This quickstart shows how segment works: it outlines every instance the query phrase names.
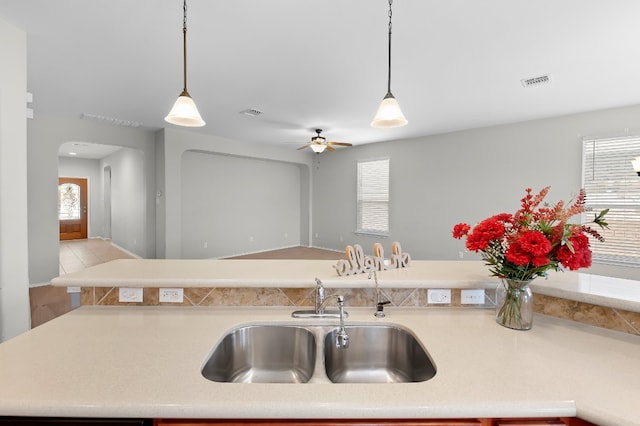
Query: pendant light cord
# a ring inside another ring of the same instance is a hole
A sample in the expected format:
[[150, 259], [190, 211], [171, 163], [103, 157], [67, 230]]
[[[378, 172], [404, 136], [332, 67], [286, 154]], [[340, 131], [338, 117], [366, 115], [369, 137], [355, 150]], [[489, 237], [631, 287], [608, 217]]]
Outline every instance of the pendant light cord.
[[187, 7], [186, 0], [184, 0], [183, 3], [183, 84], [184, 82], [183, 92], [187, 93]]
[[388, 30], [388, 89], [387, 96], [392, 96], [390, 86], [391, 88], [391, 46], [392, 24], [392, 6], [393, 0], [389, 0], [389, 10], [388, 15], [389, 19]]

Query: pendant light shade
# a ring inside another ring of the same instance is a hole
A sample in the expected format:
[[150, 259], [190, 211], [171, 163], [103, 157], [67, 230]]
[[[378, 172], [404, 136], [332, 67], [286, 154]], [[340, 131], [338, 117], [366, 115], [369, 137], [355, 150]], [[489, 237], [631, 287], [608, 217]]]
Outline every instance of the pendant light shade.
[[189, 127], [201, 127], [205, 125], [205, 123], [201, 117], [195, 103], [186, 90], [180, 94], [180, 95], [174, 104], [170, 112], [165, 118], [166, 121], [172, 124]]
[[390, 93], [388, 93], [381, 103], [371, 124], [372, 127], [381, 128], [385, 128], [400, 127], [406, 125], [408, 122], [404, 116], [398, 103], [394, 96]]
[[393, 0], [389, 0], [389, 10], [388, 14], [389, 18], [388, 31], [388, 79], [387, 94], [383, 99], [371, 124], [372, 127], [379, 128], [390, 128], [403, 126], [408, 123], [397, 101], [391, 92], [391, 46], [392, 24], [392, 4]]
[[187, 9], [186, 0], [183, 0], [183, 77], [184, 87], [169, 114], [165, 117], [165, 121], [176, 125], [190, 127], [201, 127], [206, 124], [201, 117], [195, 103], [187, 91], [187, 45], [186, 41], [187, 25]]
[[326, 145], [322, 144], [311, 144], [310, 147], [313, 151], [314, 152], [318, 154], [323, 152], [326, 148]]

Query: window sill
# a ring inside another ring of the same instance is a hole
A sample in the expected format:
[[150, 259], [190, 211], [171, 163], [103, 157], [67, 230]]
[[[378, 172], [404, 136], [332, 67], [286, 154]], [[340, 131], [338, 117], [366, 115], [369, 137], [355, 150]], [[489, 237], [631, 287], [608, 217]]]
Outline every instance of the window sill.
[[389, 233], [372, 231], [361, 230], [357, 230], [353, 232], [356, 235], [374, 237], [385, 238], [389, 238], [390, 234]]
[[531, 287], [534, 293], [566, 299], [605, 307], [621, 309], [633, 312], [640, 312], [640, 281], [591, 274], [572, 272], [551, 272], [547, 279], [539, 278], [533, 281]]

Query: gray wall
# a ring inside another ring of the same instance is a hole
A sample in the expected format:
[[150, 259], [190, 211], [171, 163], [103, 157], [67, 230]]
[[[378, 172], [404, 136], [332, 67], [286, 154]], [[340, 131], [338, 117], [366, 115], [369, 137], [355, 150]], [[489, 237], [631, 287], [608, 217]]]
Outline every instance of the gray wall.
[[[322, 156], [322, 160], [313, 169], [313, 246], [342, 250], [346, 244], [360, 243], [367, 254], [371, 253], [373, 243], [379, 240], [385, 247], [386, 254], [391, 251], [391, 241], [399, 241], [405, 251], [410, 253], [414, 259], [457, 259], [460, 251], [464, 251], [464, 243], [451, 237], [451, 228], [458, 222], [475, 223], [496, 213], [516, 211], [527, 187], [538, 190], [547, 185], [552, 187], [547, 199], [552, 202], [574, 198], [581, 186], [582, 157], [581, 149], [583, 136], [614, 135], [640, 131], [640, 106], [628, 107], [432, 136], [416, 139], [365, 145]], [[383, 157], [390, 157], [390, 235], [388, 239], [355, 235], [356, 223], [356, 161]], [[589, 272], [638, 279], [640, 273], [637, 268], [608, 268], [594, 265]], [[465, 258], [478, 258], [465, 251]]]
[[12, 26], [0, 19], [0, 93], [0, 342], [20, 334], [30, 328], [30, 314], [28, 284], [29, 280], [28, 273], [29, 265], [27, 241], [28, 224], [27, 219], [27, 157], [26, 110], [25, 100], [27, 88], [26, 76], [27, 72], [27, 61], [26, 34], [21, 30]]
[[[244, 191], [250, 179], [254, 179], [256, 185], [263, 185], [273, 178], [280, 183], [283, 178], [276, 178], [276, 168], [269, 166], [267, 174], [254, 173], [250, 168], [275, 162], [290, 170], [292, 166], [299, 170], [299, 180], [296, 185], [300, 192], [299, 203], [299, 218], [296, 223], [299, 228], [299, 239], [295, 240], [295, 231], [280, 230], [271, 237], [266, 234], [254, 235], [254, 243], [258, 237], [265, 240], [260, 242], [262, 248], [282, 247], [284, 233], [288, 231], [287, 245], [309, 245], [309, 223], [306, 218], [311, 216], [310, 199], [310, 176], [309, 169], [313, 155], [308, 152], [297, 151], [293, 149], [270, 146], [263, 146], [175, 129], [169, 128], [160, 131], [157, 137], [158, 150], [156, 160], [157, 182], [157, 193], [161, 194], [156, 203], [157, 224], [156, 241], [158, 246], [156, 252], [166, 258], [189, 258], [194, 252], [198, 256], [205, 256], [196, 247], [204, 248], [202, 237], [188, 236], [185, 241], [182, 234], [183, 226], [186, 222], [182, 217], [184, 212], [191, 207], [184, 201], [193, 195], [183, 193], [185, 186], [182, 181], [186, 177], [191, 182], [201, 181], [203, 186], [211, 179], [219, 179], [206, 169], [212, 165], [200, 164], [197, 169], [186, 171], [182, 169], [193, 161], [193, 151], [218, 155], [207, 159], [230, 164], [240, 164], [248, 176], [241, 177], [237, 183], [227, 178], [226, 183], [231, 189], [226, 193], [229, 197], [236, 187], [238, 192]], [[248, 239], [246, 219], [247, 215], [242, 213], [242, 207], [222, 204], [214, 207], [212, 198], [210, 207], [217, 209], [225, 209], [238, 211], [232, 222], [227, 224], [229, 230], [237, 230], [226, 235], [227, 241], [208, 241], [211, 247], [235, 247], [224, 252], [219, 251], [214, 254], [221, 256], [233, 255], [237, 251], [252, 251], [251, 245], [237, 245], [237, 240]], [[281, 223], [282, 211], [277, 208], [263, 209], [265, 215], [261, 223]], [[187, 164], [182, 161], [187, 154]], [[215, 196], [209, 189], [208, 196]], [[258, 196], [254, 190], [251, 197]], [[253, 163], [257, 159], [264, 163]], [[268, 191], [275, 189], [272, 184]]]
[[[148, 213], [147, 210], [152, 203], [155, 181], [147, 182], [144, 171], [145, 155], [143, 151], [139, 149], [123, 148], [104, 158], [100, 162], [101, 179], [100, 208], [104, 213], [104, 180], [103, 171], [105, 167], [111, 167], [111, 238], [113, 243], [140, 257], [154, 258], [156, 253], [148, 248], [147, 241], [155, 243], [155, 229], [151, 230], [146, 226], [147, 218], [155, 216], [155, 209]], [[104, 222], [100, 227], [104, 231]], [[153, 233], [147, 237], [147, 232]]]
[[188, 258], [215, 258], [300, 245], [300, 189], [301, 183], [299, 166], [289, 163], [191, 151], [186, 151], [182, 157], [182, 256]]
[[144, 181], [144, 189], [145, 217], [142, 225], [144, 237], [137, 241], [136, 253], [145, 258], [155, 258], [155, 213], [154, 196], [155, 166], [155, 133], [149, 130], [118, 127], [102, 124], [98, 122], [65, 117], [41, 115], [36, 112], [36, 117], [28, 122], [27, 162], [28, 167], [29, 282], [34, 285], [48, 282], [59, 274], [59, 233], [57, 211], [58, 153], [60, 144], [71, 141], [76, 141], [134, 148], [143, 152], [143, 166], [140, 171]]

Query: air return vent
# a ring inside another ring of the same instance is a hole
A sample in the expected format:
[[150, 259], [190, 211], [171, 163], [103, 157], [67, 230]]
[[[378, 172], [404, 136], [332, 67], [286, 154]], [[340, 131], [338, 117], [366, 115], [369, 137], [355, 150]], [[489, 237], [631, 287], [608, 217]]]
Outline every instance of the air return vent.
[[135, 128], [140, 127], [143, 123], [133, 121], [115, 118], [106, 116], [87, 113], [82, 113], [81, 116], [82, 119], [97, 120], [108, 124], [125, 127], [131, 127]]
[[249, 116], [256, 117], [264, 113], [262, 111], [255, 108], [249, 108], [247, 109], [242, 111], [239, 113]]
[[530, 87], [542, 85], [547, 84], [551, 82], [551, 75], [549, 74], [546, 74], [538, 76], [521, 80], [523, 87]]

